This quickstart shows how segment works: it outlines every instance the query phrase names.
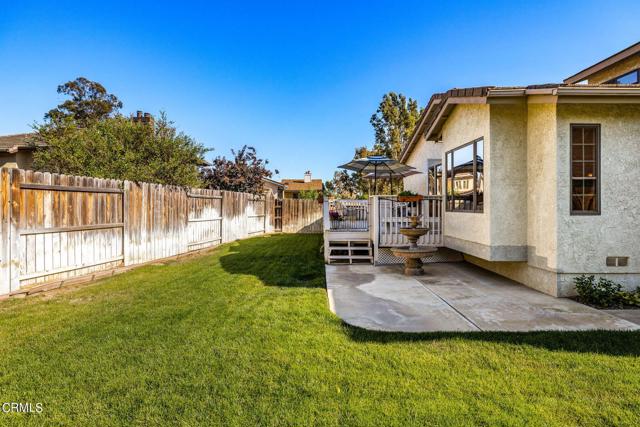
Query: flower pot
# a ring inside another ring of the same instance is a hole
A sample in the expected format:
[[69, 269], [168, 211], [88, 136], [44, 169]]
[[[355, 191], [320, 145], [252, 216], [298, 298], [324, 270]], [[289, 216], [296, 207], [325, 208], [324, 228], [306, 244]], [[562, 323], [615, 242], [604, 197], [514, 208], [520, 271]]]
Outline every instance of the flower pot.
[[419, 195], [415, 195], [413, 196], [398, 196], [397, 198], [398, 202], [418, 202], [423, 200], [424, 198], [423, 196]]

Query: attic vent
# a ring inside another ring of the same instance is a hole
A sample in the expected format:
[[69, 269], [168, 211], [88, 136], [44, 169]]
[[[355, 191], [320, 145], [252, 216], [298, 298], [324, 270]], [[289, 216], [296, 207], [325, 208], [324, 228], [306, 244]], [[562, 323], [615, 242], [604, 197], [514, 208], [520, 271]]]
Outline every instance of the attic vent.
[[606, 266], [615, 267], [624, 267], [628, 266], [628, 261], [629, 257], [620, 257], [610, 256], [606, 258]]

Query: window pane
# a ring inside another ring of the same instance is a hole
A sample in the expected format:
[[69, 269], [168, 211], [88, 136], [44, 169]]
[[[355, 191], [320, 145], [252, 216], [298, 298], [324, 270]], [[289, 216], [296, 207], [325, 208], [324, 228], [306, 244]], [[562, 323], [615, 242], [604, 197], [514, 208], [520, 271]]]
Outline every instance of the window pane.
[[594, 195], [596, 192], [596, 181], [594, 180], [584, 180], [584, 194], [587, 195]]
[[586, 160], [591, 160], [591, 161], [595, 160], [595, 150], [596, 146], [594, 145], [584, 145], [583, 148], [583, 154], [584, 152], [583, 159]]
[[595, 177], [596, 173], [595, 162], [584, 162], [584, 177]]
[[572, 210], [575, 211], [582, 211], [583, 209], [582, 196], [572, 196]]
[[473, 144], [469, 144], [455, 151], [453, 163], [454, 175], [454, 209], [465, 210], [473, 210], [473, 191], [472, 187], [473, 179]]
[[596, 131], [594, 127], [585, 127], [584, 130], [584, 137], [583, 143], [586, 144], [591, 144], [591, 145], [595, 144], [595, 139]]
[[582, 137], [583, 133], [583, 129], [580, 127], [578, 127], [577, 126], [572, 128], [572, 133], [571, 137], [573, 145], [574, 144], [578, 144], [578, 145], [583, 143], [583, 139]]
[[442, 166], [443, 165], [440, 164], [436, 165], [436, 195], [442, 195]]
[[572, 176], [571, 187], [571, 200], [572, 212], [598, 213], [598, 158], [599, 134], [597, 125], [573, 125], [571, 133], [572, 138], [571, 145], [572, 149], [571, 172]]
[[572, 194], [575, 195], [581, 195], [583, 194], [584, 180], [575, 179], [573, 180], [572, 181]]
[[484, 182], [484, 144], [482, 139], [476, 143], [476, 210], [483, 211], [483, 204]]
[[619, 77], [616, 79], [618, 84], [635, 84], [639, 82], [638, 79], [638, 70], [634, 71]]
[[583, 166], [582, 162], [573, 162], [572, 167], [572, 177], [576, 178], [583, 177]]
[[427, 194], [430, 195], [434, 195], [436, 190], [435, 191], [436, 179], [434, 175], [434, 168], [429, 168], [428, 171], [428, 189]]
[[446, 183], [447, 201], [446, 199], [447, 208], [450, 209], [452, 208], [453, 185], [452, 174], [452, 162], [453, 156], [450, 151], [446, 156]]
[[583, 157], [583, 145], [581, 144], [573, 144], [572, 147], [572, 160], [581, 160]]

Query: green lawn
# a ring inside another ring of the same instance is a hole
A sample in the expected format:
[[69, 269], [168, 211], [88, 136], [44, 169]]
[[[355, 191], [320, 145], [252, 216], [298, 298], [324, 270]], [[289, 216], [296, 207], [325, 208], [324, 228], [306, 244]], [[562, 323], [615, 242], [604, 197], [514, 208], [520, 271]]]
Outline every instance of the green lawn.
[[0, 414], [0, 424], [109, 425], [354, 425], [637, 425], [640, 415], [640, 334], [603, 332], [581, 333], [527, 333], [397, 334], [367, 332], [344, 324], [327, 310], [320, 236], [281, 235], [256, 238], [226, 245], [204, 256], [161, 265], [147, 266], [96, 284], [50, 296], [0, 302], [0, 402], [43, 402], [42, 414]]

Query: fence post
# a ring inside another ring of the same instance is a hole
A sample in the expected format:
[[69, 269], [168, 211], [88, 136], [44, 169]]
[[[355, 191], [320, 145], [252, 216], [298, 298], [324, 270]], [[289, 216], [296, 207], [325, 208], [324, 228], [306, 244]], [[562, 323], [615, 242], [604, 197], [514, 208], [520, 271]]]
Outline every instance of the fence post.
[[8, 287], [10, 292], [17, 291], [20, 287], [20, 258], [21, 250], [19, 230], [20, 225], [21, 193], [20, 185], [24, 178], [24, 172], [18, 169], [12, 169], [8, 172], [10, 176], [9, 185], [9, 231], [8, 235], [9, 239], [9, 255], [7, 259], [9, 274], [9, 285]]
[[226, 191], [222, 190], [220, 192], [221, 197], [220, 212], [220, 238], [221, 238], [220, 242], [221, 244], [226, 243], [226, 239], [225, 226], [227, 221], [225, 219], [225, 207]]
[[10, 215], [11, 211], [10, 194], [10, 175], [7, 168], [2, 168], [0, 171], [0, 296], [10, 292], [10, 266]]
[[130, 235], [129, 230], [130, 224], [129, 213], [130, 203], [129, 199], [130, 193], [130, 182], [126, 179], [123, 183], [122, 206], [122, 218], [123, 222], [122, 241], [123, 261], [123, 265], [127, 266], [131, 264], [130, 257]]

